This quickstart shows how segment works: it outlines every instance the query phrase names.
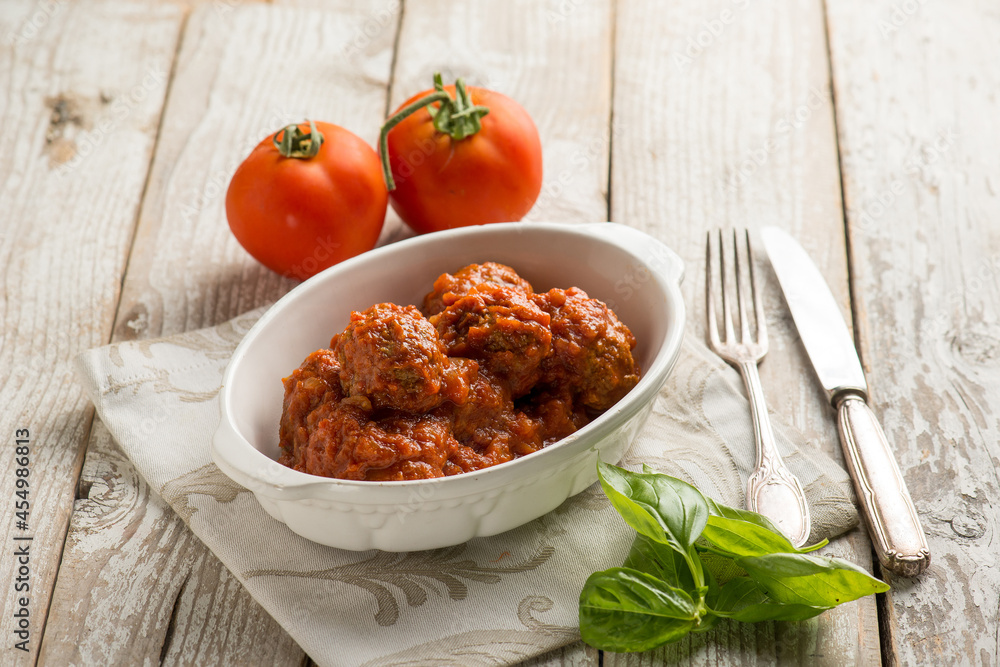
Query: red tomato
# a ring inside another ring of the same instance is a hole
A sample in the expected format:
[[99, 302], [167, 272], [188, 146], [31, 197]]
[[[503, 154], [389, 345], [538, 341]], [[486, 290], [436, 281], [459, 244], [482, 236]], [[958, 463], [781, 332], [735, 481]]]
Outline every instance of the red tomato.
[[[262, 141], [238, 168], [233, 177], [226, 196], [226, 212], [230, 228], [240, 243], [253, 257], [272, 270], [283, 275], [303, 280], [339, 262], [374, 248], [382, 228], [387, 208], [387, 191], [381, 175], [381, 166], [377, 153], [358, 136], [334, 124], [315, 122], [286, 128]], [[311, 126], [322, 136], [317, 149], [311, 137]]]
[[[530, 116], [519, 104], [502, 94], [486, 89], [464, 86], [460, 79], [455, 86], [441, 86], [440, 77], [435, 75], [436, 86], [411, 98], [394, 113], [383, 128], [383, 171], [387, 155], [392, 179], [387, 175], [392, 207], [417, 234], [470, 225], [519, 220], [531, 209], [539, 194], [542, 183], [542, 154], [538, 132]], [[407, 108], [432, 96], [438, 97], [434, 107], [423, 107], [411, 112], [395, 125], [394, 120], [407, 112]]]

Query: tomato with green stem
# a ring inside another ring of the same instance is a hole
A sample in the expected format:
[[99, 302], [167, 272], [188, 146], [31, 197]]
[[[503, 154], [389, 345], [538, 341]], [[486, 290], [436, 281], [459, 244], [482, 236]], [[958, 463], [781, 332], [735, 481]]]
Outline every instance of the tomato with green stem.
[[392, 207], [407, 224], [419, 234], [462, 226], [521, 220], [532, 207], [542, 189], [542, 152], [538, 131], [528, 113], [516, 102], [503, 94], [483, 88], [467, 86], [459, 78], [455, 85], [443, 86], [440, 74], [434, 74], [435, 88], [416, 94], [388, 118], [381, 131], [380, 144], [383, 171]]
[[241, 244], [252, 256], [270, 269], [285, 276], [304, 280], [332, 265], [371, 249], [376, 245], [386, 215], [388, 196], [381, 174], [380, 162], [374, 149], [352, 132], [331, 123], [308, 121], [301, 125], [290, 125], [262, 141], [236, 170], [226, 194], [226, 214], [231, 230]]

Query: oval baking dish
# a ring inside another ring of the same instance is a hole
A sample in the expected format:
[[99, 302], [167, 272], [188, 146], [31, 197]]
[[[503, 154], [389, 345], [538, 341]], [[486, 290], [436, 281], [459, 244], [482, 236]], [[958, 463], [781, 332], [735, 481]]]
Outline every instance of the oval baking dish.
[[[237, 347], [225, 373], [220, 398], [221, 421], [212, 441], [212, 458], [223, 472], [253, 493], [266, 511], [295, 532], [315, 542], [346, 549], [404, 551], [444, 547], [515, 528], [548, 512], [596, 481], [596, 459], [617, 462], [637, 435], [679, 354], [685, 314], [679, 286], [683, 271], [682, 261], [668, 247], [638, 230], [615, 224], [506, 223], [464, 228], [422, 236], [386, 246], [338, 264], [296, 287], [265, 313]], [[486, 260], [510, 265], [539, 291], [576, 286], [609, 305], [639, 341], [634, 351], [642, 372], [641, 380], [623, 399], [578, 431], [541, 451], [486, 469], [443, 478], [386, 482], [338, 480], [302, 473], [278, 464], [278, 430], [283, 394], [282, 380], [311, 352], [328, 344], [331, 336], [345, 328], [352, 310], [361, 311], [376, 303], [419, 304], [437, 275]]]

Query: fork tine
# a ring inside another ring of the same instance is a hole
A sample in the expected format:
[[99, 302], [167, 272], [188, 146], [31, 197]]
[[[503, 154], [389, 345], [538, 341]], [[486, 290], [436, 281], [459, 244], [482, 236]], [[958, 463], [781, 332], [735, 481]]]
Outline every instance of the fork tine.
[[720, 228], [718, 232], [719, 240], [719, 252], [722, 294], [723, 314], [725, 334], [725, 340], [727, 343], [735, 340], [731, 311], [728, 294], [728, 289], [726, 277], [727, 272], [724, 248], [723, 232]]
[[750, 238], [749, 230], [745, 229], [745, 234], [748, 262], [750, 270], [750, 278], [755, 314], [757, 333], [757, 340], [759, 345], [766, 349], [768, 345], [767, 331], [763, 300], [761, 296], [760, 287], [756, 275], [754, 255]]
[[734, 228], [733, 233], [733, 247], [735, 262], [736, 288], [740, 324], [741, 342], [750, 342], [749, 315], [745, 292], [742, 263], [740, 257], [739, 240], [737, 232]]
[[711, 241], [713, 232], [709, 231], [706, 237], [706, 293], [708, 328], [708, 335], [713, 348], [717, 348], [720, 344], [718, 326], [715, 309], [715, 301], [713, 295], [713, 273], [712, 246]]

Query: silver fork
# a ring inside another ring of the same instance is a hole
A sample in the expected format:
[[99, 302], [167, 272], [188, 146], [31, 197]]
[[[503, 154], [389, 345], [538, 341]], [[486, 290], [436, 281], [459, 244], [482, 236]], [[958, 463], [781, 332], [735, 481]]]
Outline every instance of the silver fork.
[[725, 338], [720, 340], [713, 290], [712, 232], [708, 232], [706, 250], [706, 291], [709, 339], [712, 347], [717, 354], [739, 370], [745, 383], [752, 413], [756, 446], [757, 464], [747, 483], [747, 509], [765, 516], [780, 528], [796, 547], [803, 546], [810, 532], [810, 515], [804, 492], [798, 479], [787, 469], [777, 449], [765, 402], [757, 366], [768, 350], [766, 323], [758, 284], [755, 274], [749, 231], [744, 229], [746, 254], [756, 328], [756, 341], [751, 335], [737, 231], [732, 232], [740, 335], [736, 340], [728, 293], [726, 257], [722, 231], [718, 230], [718, 254]]

